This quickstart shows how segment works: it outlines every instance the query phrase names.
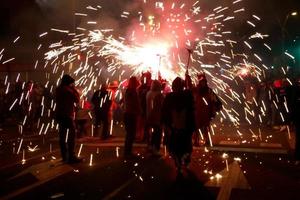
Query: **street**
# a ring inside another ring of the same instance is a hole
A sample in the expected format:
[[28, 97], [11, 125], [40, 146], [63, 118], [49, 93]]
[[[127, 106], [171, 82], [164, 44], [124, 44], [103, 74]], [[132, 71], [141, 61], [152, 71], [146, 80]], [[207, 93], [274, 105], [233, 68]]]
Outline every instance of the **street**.
[[[184, 177], [177, 177], [174, 162], [164, 147], [161, 148], [161, 157], [154, 156], [148, 152], [145, 143], [135, 143], [134, 152], [138, 157], [125, 160], [122, 155], [124, 139], [120, 128], [115, 129], [120, 131], [114, 136], [106, 141], [89, 137], [77, 141], [76, 154], [84, 159], [82, 163], [70, 165], [64, 164], [61, 160], [58, 147], [58, 142], [54, 132], [46, 136], [34, 136], [23, 139], [23, 143], [18, 153], [20, 140], [14, 145], [16, 150], [12, 152], [11, 145], [1, 143], [1, 177], [0, 194], [2, 199], [193, 199], [197, 198], [208, 199], [297, 199], [300, 186], [300, 167], [295, 165], [288, 151], [287, 146], [282, 145], [283, 148], [276, 148], [270, 142], [269, 145], [245, 146], [228, 143], [217, 144], [212, 147], [194, 147], [191, 165], [184, 172]], [[273, 135], [282, 134], [274, 131]], [[218, 136], [212, 140], [216, 143]]]

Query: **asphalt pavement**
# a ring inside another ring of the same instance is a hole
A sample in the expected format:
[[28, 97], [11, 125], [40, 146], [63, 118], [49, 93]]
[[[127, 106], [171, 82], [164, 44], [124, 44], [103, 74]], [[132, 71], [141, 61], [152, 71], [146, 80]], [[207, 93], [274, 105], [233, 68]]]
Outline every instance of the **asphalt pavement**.
[[295, 165], [291, 152], [293, 136], [293, 130], [284, 132], [265, 128], [260, 129], [261, 137], [258, 128], [250, 130], [246, 127], [238, 128], [244, 137], [232, 136], [238, 132], [231, 131], [230, 127], [222, 127], [222, 131], [218, 130], [212, 135], [213, 145], [208, 147], [194, 147], [191, 164], [184, 172], [182, 177], [178, 177], [176, 171], [174, 163], [164, 146], [161, 147], [161, 156], [154, 156], [147, 151], [146, 144], [138, 142], [135, 143], [134, 150], [136, 157], [128, 159], [122, 157], [124, 138], [124, 134], [121, 127], [117, 127], [118, 133], [113, 131], [113, 137], [105, 141], [96, 138], [86, 137], [77, 141], [76, 154], [84, 159], [82, 163], [70, 165], [62, 163], [60, 158], [56, 131], [51, 131], [45, 135], [25, 133], [27, 135], [17, 136], [7, 130], [1, 131], [0, 199], [221, 199], [300, 199], [300, 166]]

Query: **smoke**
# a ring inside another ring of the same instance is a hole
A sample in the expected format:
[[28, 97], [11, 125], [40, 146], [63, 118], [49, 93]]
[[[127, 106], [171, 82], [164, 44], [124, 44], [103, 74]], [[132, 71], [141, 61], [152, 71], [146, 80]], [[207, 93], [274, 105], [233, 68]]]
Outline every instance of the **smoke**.
[[[177, 45], [183, 48], [187, 47], [185, 38], [191, 41], [202, 38], [203, 33], [201, 29], [203, 22], [195, 23], [192, 20], [183, 22], [185, 18], [184, 13], [191, 13], [191, 9], [196, 0], [183, 0], [179, 1], [169, 0], [87, 0], [27, 0], [25, 1], [13, 0], [2, 2], [0, 18], [2, 41], [6, 41], [6, 36], [13, 40], [16, 36], [21, 36], [20, 41], [26, 41], [26, 46], [31, 46], [36, 48], [36, 44], [31, 44], [35, 41], [38, 42], [38, 35], [52, 28], [66, 29], [72, 31], [77, 27], [82, 27], [88, 30], [101, 29], [114, 29], [113, 33], [115, 37], [124, 37], [130, 41], [134, 39], [136, 43], [141, 43], [150, 39], [153, 35], [149, 34], [145, 34], [145, 29], [154, 29], [160, 26], [157, 36], [168, 41], [175, 36], [169, 33], [175, 30], [177, 37]], [[262, 21], [268, 24], [261, 24], [257, 29], [262, 32], [272, 34], [275, 26], [279, 27], [288, 12], [292, 9], [299, 10], [299, 6], [297, 7], [296, 0], [286, 0], [283, 5], [281, 0], [256, 1], [244, 0], [239, 3], [239, 7], [232, 5], [233, 0], [202, 0], [198, 2], [200, 11], [197, 17], [200, 19], [212, 13], [213, 9], [219, 6], [230, 7], [224, 14], [230, 16], [234, 9], [243, 8], [250, 11], [243, 12], [230, 24], [226, 24], [226, 31], [232, 31], [239, 37], [245, 35], [248, 31], [248, 27], [240, 26], [254, 14], [262, 17]], [[182, 15], [175, 19], [174, 23], [166, 23], [167, 19], [173, 17], [178, 14]], [[86, 13], [88, 17], [74, 16], [74, 12]], [[87, 9], [88, 6], [100, 7], [95, 10]], [[87, 24], [87, 21], [96, 21], [96, 25]], [[184, 30], [191, 30], [189, 36], [185, 35]], [[125, 13], [130, 13], [125, 17], [120, 16]], [[163, 4], [164, 10], [158, 9]], [[190, 43], [191, 49], [194, 44]], [[174, 9], [171, 9], [174, 2]], [[149, 20], [149, 16], [154, 17]], [[148, 24], [152, 22], [152, 27]], [[176, 22], [179, 18], [180, 22]], [[184, 40], [179, 39], [184, 37]]]

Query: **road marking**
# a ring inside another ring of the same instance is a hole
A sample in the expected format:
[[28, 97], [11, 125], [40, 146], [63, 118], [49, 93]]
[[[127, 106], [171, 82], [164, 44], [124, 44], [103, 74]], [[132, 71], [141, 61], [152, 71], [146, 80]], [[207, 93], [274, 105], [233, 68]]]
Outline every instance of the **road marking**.
[[277, 154], [287, 154], [288, 152], [288, 150], [284, 149], [275, 148], [277, 149], [266, 148], [252, 148], [234, 147], [221, 147], [213, 146], [215, 147], [210, 147], [208, 148], [209, 150], [222, 151], [242, 152], [256, 153], [260, 153]]
[[240, 145], [240, 141], [225, 141], [227, 140], [223, 141], [225, 140], [219, 142], [220, 145]]
[[282, 144], [276, 143], [260, 143], [260, 146], [263, 147], [278, 148], [282, 148]]
[[69, 172], [73, 170], [73, 168], [69, 165], [68, 165], [61, 163], [61, 160], [54, 160], [46, 162], [45, 162], [34, 165], [24, 170], [15, 176], [9, 179], [10, 180], [19, 177], [28, 173], [30, 173], [36, 177], [39, 181], [35, 183], [19, 189], [3, 197], [3, 199], [10, 199], [15, 197], [34, 188], [43, 184], [51, 180]]
[[[219, 151], [226, 151], [241, 152], [260, 153], [279, 154], [286, 154], [289, 152], [285, 149], [279, 148], [274, 149], [268, 148], [254, 148], [236, 147], [230, 147], [218, 146], [215, 146], [211, 147], [206, 147], [210, 150]], [[124, 143], [120, 143], [116, 142], [114, 143], [84, 143], [83, 142], [84, 146], [95, 147], [123, 147], [124, 145]], [[135, 144], [132, 146], [137, 147], [147, 147], [147, 145], [145, 144]], [[204, 150], [205, 147], [193, 147], [194, 150]]]
[[251, 188], [239, 165], [237, 161], [232, 162], [228, 167], [228, 172], [226, 168], [219, 173], [222, 177], [223, 178], [215, 178], [209, 181], [205, 184], [205, 186], [214, 187], [221, 187], [218, 195], [217, 200], [228, 200], [230, 199], [231, 191], [233, 188], [246, 189], [251, 189]]
[[[282, 148], [282, 144], [278, 143], [259, 143], [259, 146], [262, 147], [277, 148]], [[241, 145], [240, 141], [228, 141], [222, 140], [224, 141], [220, 141], [219, 144], [222, 145], [232, 145], [236, 146], [237, 145]]]
[[[52, 152], [42, 153], [32, 157], [28, 158], [26, 158], [26, 162], [27, 162], [34, 159], [41, 158], [43, 156], [47, 156], [55, 153], [59, 151], [59, 149], [54, 149], [56, 150], [52, 150]], [[1, 171], [7, 169], [5, 168], [9, 168], [22, 163], [20, 162], [22, 161], [18, 161], [18, 162], [6, 165], [1, 167], [0, 170]]]
[[[124, 146], [124, 142], [114, 142], [110, 143], [84, 143], [83, 142], [84, 146], [95, 147], [122, 147]], [[147, 144], [133, 144], [133, 147], [147, 147]]]
[[[107, 200], [112, 199], [121, 191], [136, 180], [137, 180], [138, 177], [136, 176], [132, 178], [127, 181], [118, 188], [104, 197], [103, 200]], [[156, 163], [154, 162], [152, 162], [149, 166], [144, 169], [140, 174], [144, 174], [146, 171], [151, 169]], [[163, 160], [164, 158], [162, 157], [157, 160]]]
[[45, 135], [20, 135], [16, 138], [8, 138], [6, 139], [4, 138], [5, 141], [9, 143], [12, 142], [18, 141], [20, 139], [18, 138], [23, 138], [24, 140], [24, 142], [29, 141], [33, 141], [40, 140], [42, 138], [51, 140], [52, 138], [56, 138], [56, 136], [49, 136], [45, 137]]
[[137, 177], [134, 177], [128, 180], [128, 181], [123, 184], [118, 188], [109, 194], [104, 197], [103, 200], [107, 200], [111, 199], [115, 196], [121, 191], [127, 187], [129, 185], [136, 180]]

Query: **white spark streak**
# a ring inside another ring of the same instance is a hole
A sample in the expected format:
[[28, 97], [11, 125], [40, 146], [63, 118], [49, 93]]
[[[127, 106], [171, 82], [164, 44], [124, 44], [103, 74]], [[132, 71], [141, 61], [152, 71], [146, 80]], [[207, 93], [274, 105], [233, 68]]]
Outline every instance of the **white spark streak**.
[[23, 141], [23, 138], [22, 138], [19, 144], [18, 151], [17, 149], [17, 154], [19, 154]]
[[296, 58], [290, 54], [291, 53], [285, 52], [284, 51], [285, 55], [286, 55], [292, 59], [294, 60]]
[[5, 64], [10, 62], [16, 59], [14, 58], [10, 58], [12, 59], [9, 59], [3, 62], [2, 64]]
[[40, 38], [47, 35], [48, 33], [49, 32], [45, 32], [39, 35]]
[[63, 33], [69, 33], [69, 31], [68, 30], [64, 30], [60, 29], [51, 28], [51, 31]]
[[90, 154], [90, 157], [89, 166], [92, 166], [93, 162], [93, 154]]
[[80, 147], [78, 152], [77, 157], [81, 157], [80, 156], [82, 150], [83, 144], [80, 144]]

